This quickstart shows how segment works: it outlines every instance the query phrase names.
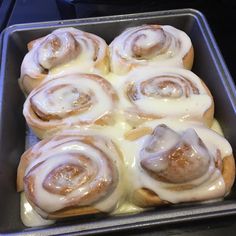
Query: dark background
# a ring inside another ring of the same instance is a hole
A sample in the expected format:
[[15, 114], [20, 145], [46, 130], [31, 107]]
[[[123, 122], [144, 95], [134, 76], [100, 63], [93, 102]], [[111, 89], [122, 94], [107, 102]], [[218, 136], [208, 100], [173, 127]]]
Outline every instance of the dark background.
[[[233, 78], [236, 78], [236, 24], [236, 1], [230, 0], [218, 0], [214, 1], [206, 0], [184, 0], [180, 1], [176, 0], [169, 1], [165, 0], [152, 1], [134, 0], [107, 1], [103, 0], [82, 0], [78, 1], [74, 0], [6, 0], [0, 0], [0, 31], [6, 27], [13, 24], [33, 22], [57, 20], [109, 15], [161, 10], [185, 8], [194, 8], [201, 11], [207, 19], [231, 74]], [[236, 216], [228, 216], [226, 217], [216, 218], [209, 220], [202, 220], [180, 224], [166, 225], [150, 229], [146, 229], [122, 233], [125, 235], [143, 235], [148, 236], [157, 235], [173, 235], [194, 236], [201, 235], [205, 236], [232, 235], [236, 235]]]

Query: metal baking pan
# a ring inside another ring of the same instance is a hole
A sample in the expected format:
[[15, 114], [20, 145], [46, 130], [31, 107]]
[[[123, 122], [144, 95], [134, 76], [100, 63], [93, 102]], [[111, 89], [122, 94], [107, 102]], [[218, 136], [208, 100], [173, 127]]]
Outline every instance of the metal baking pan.
[[205, 203], [181, 204], [153, 209], [142, 213], [128, 215], [110, 216], [99, 216], [77, 217], [69, 220], [59, 221], [55, 225], [33, 228], [26, 228], [22, 223], [20, 217], [20, 199], [15, 187], [16, 171], [20, 157], [25, 149], [26, 128], [24, 119], [22, 115], [22, 106], [24, 101], [24, 97], [18, 86], [18, 79], [20, 72], [20, 66], [23, 58], [27, 51], [27, 42], [47, 34], [57, 28], [71, 26], [90, 32], [94, 33], [104, 38], [108, 43], [127, 27], [149, 23], [162, 24], [169, 24], [183, 30], [191, 37], [195, 51], [195, 58], [193, 71], [202, 78], [210, 89], [214, 97], [216, 110], [214, 115], [220, 123], [226, 137], [230, 142], [233, 147], [234, 153], [236, 153], [236, 133], [234, 128], [236, 123], [236, 91], [235, 86], [220, 53], [210, 29], [203, 15], [198, 11], [191, 9], [185, 9], [181, 10], [175, 10], [156, 12], [85, 19], [16, 25], [9, 27], [3, 32], [2, 41], [0, 83], [1, 124], [0, 129], [0, 207], [1, 211], [0, 218], [0, 234], [42, 235], [55, 234], [85, 235], [93, 233], [98, 233], [113, 232], [127, 229], [142, 228], [165, 224], [235, 214], [236, 212], [236, 186], [233, 187], [231, 194], [222, 201]]

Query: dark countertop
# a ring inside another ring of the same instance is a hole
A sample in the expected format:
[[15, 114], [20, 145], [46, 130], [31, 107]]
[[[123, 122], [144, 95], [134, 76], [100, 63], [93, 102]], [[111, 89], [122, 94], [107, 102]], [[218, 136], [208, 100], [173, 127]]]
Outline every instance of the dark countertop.
[[[184, 0], [178, 3], [175, 3], [180, 1], [158, 1], [159, 6], [155, 8], [155, 1], [150, 1], [152, 5], [152, 10], [162, 10], [166, 9], [187, 8], [189, 7], [197, 9], [203, 12], [206, 17], [213, 32], [220, 49], [232, 75], [232, 76], [236, 78], [236, 67], [234, 66], [235, 62], [236, 48], [234, 43], [236, 42], [236, 33], [234, 25], [236, 21], [236, 16], [235, 12], [236, 8], [236, 3], [229, 1], [212, 1], [190, 1]], [[207, 236], [216, 236], [225, 234], [228, 235], [235, 235], [236, 227], [236, 216], [228, 216], [219, 218], [205, 220], [201, 220], [179, 224], [165, 225], [149, 229], [136, 230], [131, 232], [124, 232], [124, 235], [141, 235], [146, 236], [157, 235], [169, 235], [194, 236], [198, 235]], [[30, 22], [58, 20], [65, 18], [69, 18], [69, 13], [65, 16], [61, 16], [55, 0], [43, 0], [39, 1], [35, 0], [15, 0], [13, 5], [11, 14], [8, 20], [7, 25]], [[74, 17], [76, 13], [74, 12], [70, 17]], [[91, 16], [96, 16], [97, 15], [92, 14]], [[113, 235], [110, 232], [109, 235]]]

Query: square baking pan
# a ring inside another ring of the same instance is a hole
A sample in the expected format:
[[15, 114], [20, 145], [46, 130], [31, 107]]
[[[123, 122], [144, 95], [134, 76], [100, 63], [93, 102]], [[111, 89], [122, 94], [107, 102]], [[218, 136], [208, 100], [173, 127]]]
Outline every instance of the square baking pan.
[[213, 94], [215, 105], [215, 116], [222, 128], [225, 136], [231, 144], [235, 154], [236, 150], [235, 114], [236, 110], [236, 89], [204, 16], [197, 10], [189, 9], [145, 13], [73, 20], [15, 25], [8, 28], [2, 33], [2, 49], [1, 53], [0, 90], [1, 119], [0, 136], [0, 234], [44, 235], [67, 234], [85, 235], [95, 233], [113, 232], [128, 229], [150, 227], [158, 225], [229, 215], [236, 213], [236, 186], [233, 186], [232, 191], [223, 201], [216, 201], [204, 203], [179, 204], [166, 207], [160, 207], [140, 213], [114, 216], [92, 216], [75, 217], [69, 220], [59, 221], [53, 225], [33, 228], [28, 228], [23, 225], [20, 218], [20, 196], [16, 191], [16, 171], [21, 154], [25, 151], [26, 135], [26, 127], [22, 112], [22, 107], [25, 99], [17, 84], [22, 60], [27, 51], [27, 43], [34, 39], [45, 35], [58, 28], [71, 26], [86, 31], [94, 33], [102, 37], [109, 43], [120, 33], [128, 27], [144, 24], [168, 24], [185, 31], [191, 38], [195, 51], [195, 57], [193, 70], [199, 77], [203, 79]]

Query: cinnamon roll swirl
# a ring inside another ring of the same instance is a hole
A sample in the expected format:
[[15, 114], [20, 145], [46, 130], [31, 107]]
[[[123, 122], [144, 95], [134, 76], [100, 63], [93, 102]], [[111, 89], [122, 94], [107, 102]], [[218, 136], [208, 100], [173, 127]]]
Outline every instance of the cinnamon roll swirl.
[[111, 125], [114, 121], [114, 114], [118, 100], [118, 96], [110, 83], [100, 76], [91, 74], [72, 74], [50, 80], [43, 83], [30, 93], [25, 102], [23, 112], [27, 123], [38, 137], [42, 138], [63, 128], [74, 126], [93, 125], [91, 124], [104, 125]]
[[79, 130], [65, 130], [65, 131], [48, 139], [45, 139], [32, 147], [23, 154], [18, 167], [17, 178], [17, 190], [20, 192], [24, 191], [27, 199], [32, 206], [42, 217], [50, 219], [56, 219], [84, 214], [88, 214], [100, 212], [111, 212], [117, 205], [123, 194], [122, 183], [122, 157], [120, 152], [115, 143], [110, 139], [90, 130], [77, 132]]
[[101, 73], [103, 74], [108, 72], [109, 63], [108, 58], [108, 46], [104, 40], [96, 35], [78, 30], [74, 28], [63, 28], [55, 30], [50, 34], [46, 36], [33, 41], [28, 44], [29, 51], [24, 58], [21, 67], [21, 73], [19, 81], [20, 86], [24, 93], [28, 94], [44, 80], [46, 76], [53, 74], [60, 75], [68, 73], [66, 72]]
[[141, 26], [133, 27], [127, 29], [117, 37], [113, 41], [109, 46], [110, 50], [111, 71], [117, 74], [124, 74], [136, 67], [151, 65], [158, 66], [173, 66], [182, 67], [188, 69], [192, 68], [194, 54], [192, 44], [190, 39], [186, 33], [171, 26], [151, 25], [143, 25]]
[[130, 176], [135, 176], [132, 180], [133, 191], [131, 195], [132, 200], [138, 205], [144, 207], [153, 206], [161, 204], [209, 200], [210, 199], [222, 198], [229, 193], [234, 181], [235, 175], [235, 165], [231, 147], [226, 139], [202, 124], [190, 122], [182, 122], [177, 120], [163, 119], [164, 120], [147, 122], [144, 126], [130, 132], [126, 136], [135, 146], [131, 155], [135, 157], [130, 159]]
[[147, 120], [164, 118], [165, 117], [174, 117], [183, 119], [203, 121], [209, 126], [210, 126], [213, 120], [214, 110], [214, 104], [212, 96], [210, 92], [202, 80], [191, 71], [179, 68], [166, 67], [160, 68], [149, 67], [145, 68], [139, 69], [133, 71], [125, 78], [121, 88], [119, 89], [122, 106], [126, 114], [128, 121], [135, 125]]

